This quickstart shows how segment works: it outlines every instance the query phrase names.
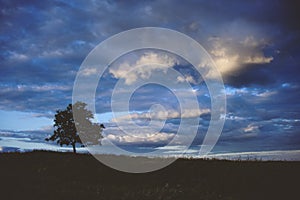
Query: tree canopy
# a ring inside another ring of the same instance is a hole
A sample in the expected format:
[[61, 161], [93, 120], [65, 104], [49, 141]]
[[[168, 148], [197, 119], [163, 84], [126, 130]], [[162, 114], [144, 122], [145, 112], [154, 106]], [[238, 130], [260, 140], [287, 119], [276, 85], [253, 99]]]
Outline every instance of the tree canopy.
[[103, 124], [95, 123], [91, 121], [95, 118], [94, 117], [92, 112], [86, 108], [87, 104], [82, 102], [77, 102], [73, 105], [69, 104], [65, 110], [57, 110], [55, 115], [54, 124], [54, 131], [53, 135], [46, 139], [46, 141], [56, 141], [60, 146], [67, 145], [72, 145], [74, 154], [76, 151], [76, 143], [86, 145], [90, 145], [101, 144], [101, 139], [103, 138], [102, 134], [102, 130], [105, 128]]

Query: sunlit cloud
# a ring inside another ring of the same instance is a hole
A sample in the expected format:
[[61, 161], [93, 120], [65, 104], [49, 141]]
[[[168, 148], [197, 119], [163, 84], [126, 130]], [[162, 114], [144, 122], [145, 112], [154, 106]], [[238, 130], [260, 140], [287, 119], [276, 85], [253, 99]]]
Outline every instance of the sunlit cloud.
[[141, 56], [139, 59], [132, 63], [126, 62], [122, 63], [116, 67], [110, 67], [109, 72], [116, 78], [121, 78], [125, 80], [125, 84], [129, 85], [133, 83], [139, 78], [146, 79], [150, 77], [152, 72], [155, 70], [161, 70], [165, 73], [166, 73], [168, 68], [174, 67], [177, 64], [179, 64], [179, 61], [173, 56], [168, 55], [163, 53], [148, 52]]
[[246, 128], [242, 129], [245, 130], [243, 131], [247, 133], [252, 132], [256, 132], [257, 131], [259, 127], [255, 125], [251, 124], [249, 124]]
[[274, 58], [270, 56], [265, 56], [263, 50], [268, 43], [267, 40], [254, 38], [253, 36], [248, 36], [242, 40], [238, 40], [231, 38], [226, 38], [212, 37], [208, 40], [212, 43], [212, 48], [210, 52], [214, 59], [216, 65], [219, 71], [223, 74], [230, 73], [234, 73], [235, 70], [239, 70], [244, 67], [248, 64], [265, 64], [270, 63]]

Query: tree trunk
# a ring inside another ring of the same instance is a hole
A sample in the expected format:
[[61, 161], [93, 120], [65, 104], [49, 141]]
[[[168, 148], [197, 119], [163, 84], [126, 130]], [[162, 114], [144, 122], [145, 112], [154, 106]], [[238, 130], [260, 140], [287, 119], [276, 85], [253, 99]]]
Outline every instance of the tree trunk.
[[76, 155], [76, 150], [75, 143], [72, 144], [73, 150], [73, 151]]

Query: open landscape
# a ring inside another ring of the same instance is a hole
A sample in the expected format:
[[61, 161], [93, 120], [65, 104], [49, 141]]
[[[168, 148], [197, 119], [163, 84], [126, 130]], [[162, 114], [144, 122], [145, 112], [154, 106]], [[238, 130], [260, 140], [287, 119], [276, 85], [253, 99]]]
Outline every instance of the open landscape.
[[300, 1], [266, 0], [242, 1], [206, 0], [132, 0], [128, 1], [112, 0], [29, 0], [0, 0], [0, 196], [1, 200], [185, 200], [300, 200], [300, 78], [300, 22]]
[[1, 166], [0, 177], [1, 182], [0, 187], [1, 199], [103, 199], [107, 200], [114, 199], [150, 199], [198, 199], [212, 200], [217, 199], [296, 199], [299, 195], [299, 187], [298, 183], [300, 179], [300, 162], [268, 161], [237, 161], [215, 160], [187, 159], [179, 159], [169, 166], [165, 168], [151, 173], [133, 174], [120, 172], [103, 165], [92, 156], [93, 155], [39, 151], [23, 153], [4, 153], [0, 154], [0, 164]]

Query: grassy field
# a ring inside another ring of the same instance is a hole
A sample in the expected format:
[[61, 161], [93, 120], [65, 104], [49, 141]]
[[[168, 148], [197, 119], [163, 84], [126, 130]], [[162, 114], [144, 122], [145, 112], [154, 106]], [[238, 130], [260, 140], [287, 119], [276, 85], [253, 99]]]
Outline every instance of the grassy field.
[[90, 155], [75, 155], [71, 153], [39, 152], [31, 152], [29, 153], [6, 153], [0, 154], [0, 178], [1, 182], [0, 187], [0, 196], [2, 200], [15, 199], [42, 199], [103, 199], [107, 200], [114, 199], [142, 200], [195, 199], [203, 199], [207, 200], [214, 199], [235, 199], [239, 200], [248, 199], [300, 199], [300, 193], [299, 185], [300, 179], [300, 162], [277, 162], [243, 161], [199, 160], [180, 159], [171, 165], [158, 171], [144, 174], [133, 174], [123, 173], [109, 168], [100, 163]]

